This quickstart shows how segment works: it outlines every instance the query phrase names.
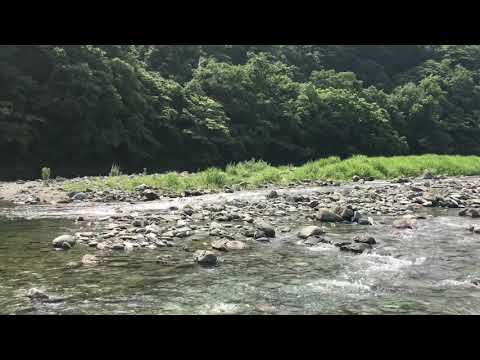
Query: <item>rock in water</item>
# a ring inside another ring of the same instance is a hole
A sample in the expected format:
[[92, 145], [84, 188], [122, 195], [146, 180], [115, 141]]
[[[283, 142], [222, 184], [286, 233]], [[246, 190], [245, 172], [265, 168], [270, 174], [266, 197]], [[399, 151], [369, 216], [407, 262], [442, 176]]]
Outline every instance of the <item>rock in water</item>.
[[326, 222], [340, 222], [342, 221], [342, 217], [327, 209], [321, 209], [316, 216], [316, 217], [319, 221]]
[[313, 226], [307, 226], [301, 229], [298, 234], [298, 237], [302, 239], [306, 239], [312, 236], [324, 234], [324, 232], [320, 227], [311, 225]]
[[216, 240], [211, 243], [212, 248], [222, 251], [235, 250], [242, 250], [247, 248], [247, 244], [241, 241], [235, 240]]
[[263, 233], [265, 237], [275, 237], [275, 231], [273, 227], [269, 224], [263, 221], [257, 221], [255, 224], [258, 231], [262, 232]]
[[265, 196], [269, 199], [273, 199], [278, 197], [279, 196], [277, 192], [278, 191], [273, 190]]
[[393, 226], [396, 228], [401, 229], [407, 229], [405, 228], [413, 229], [413, 228], [416, 223], [416, 222], [415, 218], [408, 216], [398, 219], [393, 222]]
[[357, 243], [363, 243], [371, 245], [376, 244], [376, 242], [374, 238], [370, 236], [360, 236], [356, 235], [358, 236], [354, 236], [353, 241]]
[[352, 177], [352, 181], [354, 182], [358, 182], [361, 178], [358, 176], [356, 175]]
[[76, 242], [76, 240], [73, 236], [69, 235], [63, 235], [56, 238], [52, 241], [53, 246], [56, 248], [61, 248], [68, 249], [74, 246]]
[[342, 251], [346, 251], [355, 253], [359, 254], [371, 249], [371, 247], [369, 244], [361, 243], [352, 243], [354, 244], [343, 245], [345, 246], [340, 246], [340, 250]]
[[98, 261], [96, 256], [94, 255], [87, 254], [82, 257], [81, 262], [84, 265], [92, 265], [97, 264]]
[[193, 255], [193, 260], [202, 265], [215, 265], [217, 262], [217, 257], [212, 251], [204, 250], [197, 250]]
[[28, 297], [32, 300], [38, 300], [42, 301], [49, 300], [50, 297], [42, 290], [35, 288], [31, 288], [27, 293], [27, 297]]

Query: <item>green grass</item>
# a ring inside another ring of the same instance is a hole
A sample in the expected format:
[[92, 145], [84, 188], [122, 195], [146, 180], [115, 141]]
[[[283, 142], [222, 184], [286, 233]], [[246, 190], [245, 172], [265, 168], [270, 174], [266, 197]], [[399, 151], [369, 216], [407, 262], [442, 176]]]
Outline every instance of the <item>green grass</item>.
[[403, 176], [420, 176], [426, 169], [437, 175], [480, 175], [480, 156], [427, 155], [411, 156], [379, 157], [356, 156], [343, 160], [337, 157], [331, 157], [309, 162], [301, 166], [284, 166], [274, 167], [262, 160], [252, 160], [236, 164], [228, 164], [225, 169], [211, 168], [193, 174], [181, 175], [176, 172], [161, 174], [131, 176], [111, 173], [109, 177], [94, 177], [77, 181], [68, 181], [65, 185], [66, 190], [84, 191], [88, 188], [93, 189], [117, 189], [133, 191], [135, 187], [141, 184], [146, 184], [160, 190], [173, 191], [183, 191], [189, 189], [220, 189], [225, 186], [242, 185], [247, 188], [258, 185], [271, 183], [282, 184], [304, 180], [350, 180], [355, 174], [362, 177], [371, 176], [378, 179], [385, 179]]

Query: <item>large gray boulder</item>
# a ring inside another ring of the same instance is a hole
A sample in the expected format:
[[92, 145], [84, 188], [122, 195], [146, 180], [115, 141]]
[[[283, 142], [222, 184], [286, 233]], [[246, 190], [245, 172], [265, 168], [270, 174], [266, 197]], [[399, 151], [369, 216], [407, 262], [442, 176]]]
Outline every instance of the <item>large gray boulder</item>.
[[193, 258], [198, 264], [205, 265], [213, 265], [217, 264], [217, 257], [212, 251], [204, 250], [198, 250], [193, 254]]
[[76, 242], [76, 240], [73, 236], [69, 235], [63, 235], [56, 238], [52, 241], [52, 245], [56, 248], [59, 248], [68, 249], [74, 246]]
[[269, 237], [271, 238], [275, 237], [275, 231], [272, 225], [271, 225], [264, 221], [258, 220], [260, 221], [256, 221], [255, 224], [256, 228], [259, 233], [262, 232], [265, 237]]
[[316, 215], [316, 217], [319, 221], [326, 222], [340, 222], [343, 220], [342, 217], [327, 209], [320, 209]]
[[317, 226], [311, 225], [312, 226], [307, 226], [302, 228], [298, 233], [298, 237], [302, 239], [306, 239], [312, 236], [324, 234], [324, 232], [321, 228]]

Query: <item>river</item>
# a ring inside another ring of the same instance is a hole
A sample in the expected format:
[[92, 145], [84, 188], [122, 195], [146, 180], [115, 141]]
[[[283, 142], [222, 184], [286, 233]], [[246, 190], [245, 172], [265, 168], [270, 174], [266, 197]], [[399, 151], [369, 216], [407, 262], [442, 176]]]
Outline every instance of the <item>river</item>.
[[[435, 209], [426, 211], [427, 219], [419, 221], [416, 229], [397, 230], [391, 227], [392, 216], [373, 216], [376, 223], [368, 232], [379, 242], [372, 253], [357, 255], [341, 252], [334, 245], [322, 244], [311, 247], [299, 246], [293, 233], [279, 234], [271, 244], [258, 243], [243, 253], [227, 252], [222, 257], [223, 261], [217, 267], [205, 268], [187, 261], [192, 256], [181, 247], [161, 248], [155, 250], [137, 249], [131, 252], [95, 251], [85, 246], [76, 246], [68, 251], [54, 251], [51, 240], [60, 234], [74, 231], [81, 226], [72, 219], [78, 215], [96, 217], [112, 214], [119, 208], [138, 211], [151, 211], [168, 208], [173, 202], [214, 201], [215, 197], [207, 197], [143, 203], [135, 205], [119, 204], [74, 205], [59, 207], [45, 205], [15, 206], [0, 203], [0, 314], [476, 314], [480, 313], [480, 289], [469, 281], [480, 277], [480, 236], [465, 231], [472, 219], [459, 217], [456, 209]], [[33, 303], [25, 294], [31, 288], [39, 288], [64, 299], [54, 303]], [[86, 253], [97, 255], [102, 260], [96, 267], [65, 268], [68, 262], [78, 261]], [[360, 231], [360, 227], [342, 223], [329, 231], [330, 237], [347, 238]], [[172, 265], [158, 264], [155, 257], [163, 253], [180, 260]], [[214, 195], [225, 198], [256, 196], [254, 192]]]

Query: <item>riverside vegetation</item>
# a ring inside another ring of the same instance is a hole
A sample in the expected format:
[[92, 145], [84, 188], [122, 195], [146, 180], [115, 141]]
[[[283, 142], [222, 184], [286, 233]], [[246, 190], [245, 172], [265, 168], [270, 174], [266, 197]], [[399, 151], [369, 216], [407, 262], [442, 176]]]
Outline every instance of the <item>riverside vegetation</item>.
[[0, 153], [9, 155], [3, 158], [0, 177], [10, 180], [21, 177], [35, 178], [42, 167], [48, 164], [58, 176], [95, 175], [105, 171], [114, 162], [127, 174], [146, 168], [151, 172], [196, 171], [213, 166], [220, 167], [254, 158], [262, 159], [274, 165], [298, 164], [330, 156], [339, 156], [343, 159], [356, 154], [372, 156], [410, 155], [430, 153], [470, 155], [480, 153], [480, 70], [480, 46], [476, 45], [230, 45], [5, 45], [0, 48]]

